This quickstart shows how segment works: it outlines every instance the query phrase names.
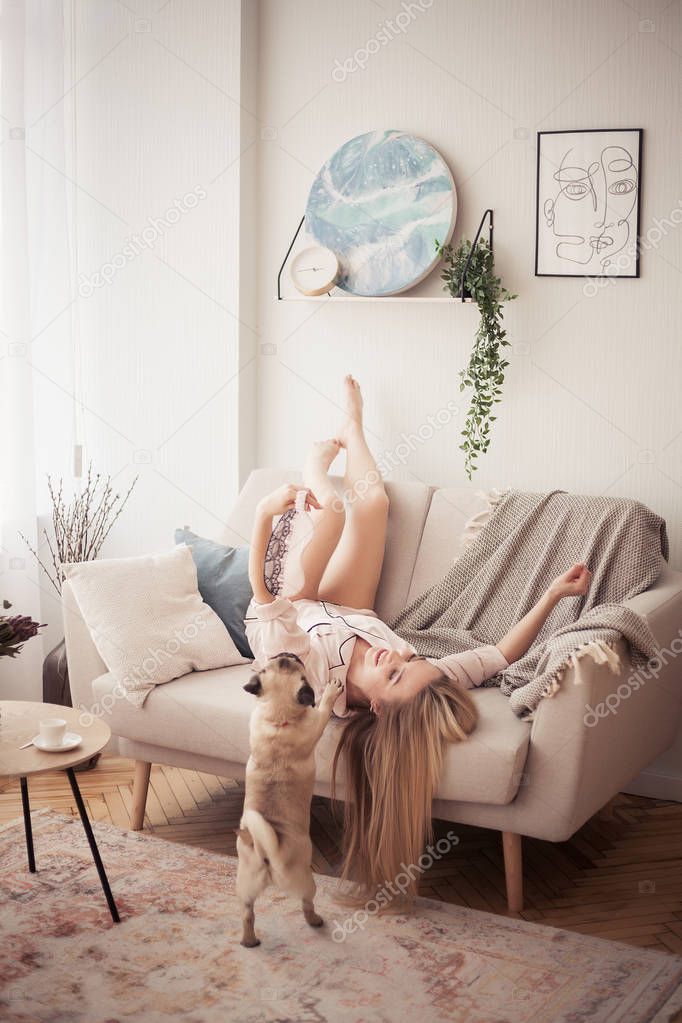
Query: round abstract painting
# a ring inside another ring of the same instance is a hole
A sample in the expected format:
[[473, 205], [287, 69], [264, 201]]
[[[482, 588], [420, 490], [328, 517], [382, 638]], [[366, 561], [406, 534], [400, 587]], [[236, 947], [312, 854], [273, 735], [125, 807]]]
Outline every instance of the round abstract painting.
[[361, 296], [389, 296], [405, 291], [425, 278], [439, 260], [434, 242], [448, 243], [455, 225], [457, 206], [454, 182], [448, 166], [436, 150], [424, 140], [396, 130], [371, 132], [355, 137], [339, 148], [320, 170], [311, 188], [305, 214], [306, 231], [319, 243], [335, 252], [341, 266], [340, 289]]

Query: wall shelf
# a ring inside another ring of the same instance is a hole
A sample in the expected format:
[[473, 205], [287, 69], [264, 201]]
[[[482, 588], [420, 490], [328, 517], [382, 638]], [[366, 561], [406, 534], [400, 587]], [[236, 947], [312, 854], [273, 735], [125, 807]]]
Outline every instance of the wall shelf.
[[[321, 296], [305, 296], [300, 294], [281, 297], [281, 301], [292, 302], [324, 303], [332, 301], [336, 303], [370, 303], [384, 304], [400, 302], [405, 303], [435, 303], [462, 304], [462, 298], [449, 296], [418, 296], [400, 295], [380, 297], [372, 296], [362, 296], [348, 295], [338, 290]], [[474, 304], [473, 299], [465, 297], [464, 304]]]
[[290, 243], [277, 275], [277, 301], [327, 302], [331, 300], [338, 302], [415, 302], [423, 303], [456, 302], [464, 304], [474, 304], [472, 299], [465, 295], [465, 279], [475, 249], [488, 218], [489, 244], [491, 252], [493, 248], [493, 209], [487, 209], [484, 213], [473, 241], [471, 248], [461, 279], [461, 291], [459, 297], [437, 295], [431, 296], [412, 296], [408, 293], [390, 296], [361, 296], [351, 295], [337, 288], [327, 294], [319, 296], [306, 296], [301, 294], [281, 295], [281, 278], [290, 255], [304, 223], [305, 217], [302, 217]]

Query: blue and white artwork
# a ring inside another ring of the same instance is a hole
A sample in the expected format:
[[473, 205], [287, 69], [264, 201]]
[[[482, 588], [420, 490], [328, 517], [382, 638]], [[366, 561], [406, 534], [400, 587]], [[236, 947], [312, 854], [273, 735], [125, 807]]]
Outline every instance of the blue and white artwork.
[[337, 286], [350, 293], [361, 296], [389, 296], [405, 291], [424, 279], [439, 261], [434, 242], [448, 243], [455, 225], [457, 206], [454, 182], [448, 166], [436, 150], [423, 140], [399, 131], [373, 131], [356, 137], [339, 148], [320, 170], [311, 188], [305, 214], [306, 230], [311, 237], [336, 253], [342, 270]]

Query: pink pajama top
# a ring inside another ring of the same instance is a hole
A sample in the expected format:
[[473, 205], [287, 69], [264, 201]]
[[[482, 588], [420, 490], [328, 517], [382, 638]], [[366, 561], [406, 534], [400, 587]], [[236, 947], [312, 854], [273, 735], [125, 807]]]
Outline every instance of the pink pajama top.
[[[295, 653], [304, 663], [307, 677], [319, 700], [330, 678], [336, 678], [345, 683], [350, 660], [357, 636], [364, 639], [370, 646], [415, 653], [414, 647], [396, 634], [370, 610], [359, 610], [321, 600], [292, 600], [279, 595], [270, 603], [259, 604], [254, 599], [249, 604], [245, 618], [246, 635], [254, 655], [254, 666], [261, 669], [269, 658], [283, 652]], [[427, 659], [464, 688], [474, 688], [509, 667], [507, 661], [495, 646], [488, 645], [440, 658]], [[346, 704], [345, 690], [334, 704], [334, 714], [339, 718], [351, 713]]]

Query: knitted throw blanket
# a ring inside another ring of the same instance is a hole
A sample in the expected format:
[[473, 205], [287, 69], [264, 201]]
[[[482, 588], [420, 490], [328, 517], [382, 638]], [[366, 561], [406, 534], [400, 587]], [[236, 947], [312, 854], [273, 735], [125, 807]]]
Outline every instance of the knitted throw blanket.
[[645, 619], [622, 603], [652, 586], [669, 555], [665, 522], [639, 502], [609, 497], [575, 496], [558, 490], [542, 495], [511, 490], [499, 500], [486, 524], [442, 578], [396, 617], [389, 626], [423, 655], [439, 657], [497, 641], [536, 604], [553, 579], [578, 562], [585, 562], [593, 575], [587, 596], [564, 598], [554, 608], [528, 653], [486, 684], [500, 686], [517, 716], [529, 720], [543, 697], [554, 695], [565, 669], [586, 652], [618, 672], [620, 665], [614, 646], [622, 636], [629, 642], [634, 668], [643, 667], [658, 647]]

